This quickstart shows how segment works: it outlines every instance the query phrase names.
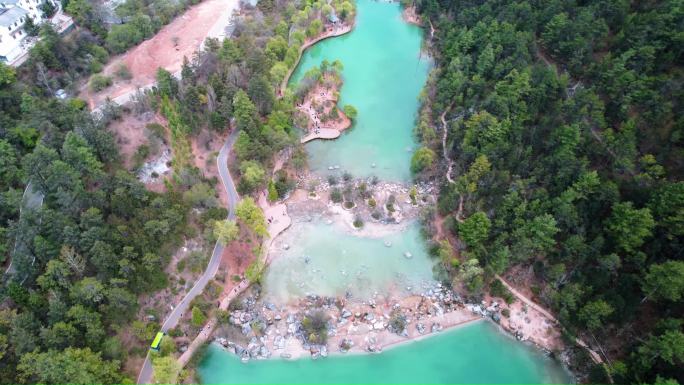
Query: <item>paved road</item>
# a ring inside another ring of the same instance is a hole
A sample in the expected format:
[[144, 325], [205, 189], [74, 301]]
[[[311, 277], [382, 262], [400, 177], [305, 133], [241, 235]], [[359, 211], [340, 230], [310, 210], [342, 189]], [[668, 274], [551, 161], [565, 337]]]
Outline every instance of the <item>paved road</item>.
[[[161, 331], [166, 332], [175, 327], [180, 319], [187, 310], [189, 305], [196, 296], [202, 293], [207, 283], [213, 279], [218, 270], [224, 247], [217, 242], [213, 250], [212, 256], [204, 273], [181, 301], [170, 313], [162, 326]], [[237, 138], [238, 131], [236, 130], [230, 134], [220, 151], [217, 160], [218, 168], [221, 181], [227, 193], [228, 199], [228, 219], [235, 219], [235, 207], [239, 198], [233, 181], [227, 166], [227, 159], [231, 149]], [[149, 352], [139, 374], [137, 384], [147, 384], [151, 383], [153, 371]]]

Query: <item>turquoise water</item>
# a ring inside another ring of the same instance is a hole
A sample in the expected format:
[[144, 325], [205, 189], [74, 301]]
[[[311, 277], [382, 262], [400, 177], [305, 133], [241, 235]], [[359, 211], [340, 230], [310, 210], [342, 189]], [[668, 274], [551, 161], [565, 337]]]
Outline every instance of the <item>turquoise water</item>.
[[418, 96], [426, 80], [431, 63], [425, 55], [421, 55], [422, 29], [402, 21], [400, 4], [363, 0], [358, 0], [357, 5], [358, 10], [355, 29], [347, 35], [322, 41], [306, 51], [291, 81], [295, 83], [311, 68], [319, 65], [325, 59], [332, 61], [340, 59], [344, 66], [340, 105], [351, 104], [358, 109], [358, 117], [354, 126], [335, 141], [314, 141], [307, 145], [310, 169], [315, 172], [323, 172], [330, 166], [338, 165], [356, 176], [363, 177], [375, 175], [383, 180], [405, 182], [410, 180], [409, 161], [416, 144], [413, 135], [413, 128], [419, 105]]
[[[375, 238], [361, 237], [354, 235], [355, 230], [347, 230], [340, 225], [326, 224], [323, 217], [309, 222], [296, 222], [276, 240], [275, 247], [271, 252], [275, 257], [265, 273], [264, 280], [264, 296], [270, 301], [281, 303], [310, 294], [326, 296], [344, 296], [347, 292], [352, 295], [352, 300], [369, 300], [375, 292], [383, 295], [391, 291], [421, 293], [435, 282], [432, 277], [432, 262], [427, 255], [425, 242], [420, 233], [419, 223], [415, 222], [402, 231]], [[404, 252], [410, 252], [411, 258], [406, 258]], [[283, 249], [285, 244], [289, 245], [289, 250]], [[390, 242], [391, 247], [386, 247], [385, 242]]]
[[314, 361], [308, 358], [291, 361], [275, 359], [242, 363], [233, 355], [214, 345], [210, 347], [207, 355], [197, 369], [202, 382], [207, 384], [224, 383], [279, 384], [299, 383], [336, 384], [405, 384], [492, 383], [496, 384], [511, 383], [568, 383], [572, 381], [558, 364], [538, 351], [514, 340], [499, 332], [495, 326], [488, 322], [478, 322], [422, 340], [412, 342], [372, 355], [336, 355]]
[[[399, 4], [366, 0], [358, 0], [357, 26], [351, 34], [323, 41], [307, 51], [293, 77], [294, 83], [309, 69], [325, 59], [332, 61], [340, 58], [345, 65], [340, 105], [353, 104], [360, 112], [355, 126], [335, 141], [315, 141], [306, 145], [310, 155], [310, 170], [325, 174], [328, 167], [336, 165], [358, 177], [375, 175], [384, 180], [405, 182], [410, 180], [409, 161], [415, 145], [412, 130], [419, 105], [417, 97], [426, 79], [431, 62], [420, 54], [421, 30], [402, 22]], [[495, 383], [568, 383], [572, 381], [559, 365], [536, 349], [520, 343], [501, 332], [490, 322], [478, 322], [419, 341], [407, 343], [375, 355], [336, 355], [315, 361], [307, 358], [291, 361], [276, 359], [241, 363], [237, 357], [212, 344], [197, 369], [202, 383], [273, 384], [300, 383], [394, 384]], [[419, 292], [432, 281], [431, 266], [416, 223], [403, 231], [376, 238], [359, 237], [349, 230], [327, 224], [323, 217], [295, 224], [277, 239], [275, 252], [279, 253], [267, 270], [264, 279], [264, 297], [281, 303], [307, 294], [342, 295], [349, 291], [356, 299], [365, 299], [376, 291], [382, 293], [392, 288]], [[414, 256], [410, 260], [404, 257], [406, 250]], [[385, 240], [393, 244], [389, 249], [384, 245]]]

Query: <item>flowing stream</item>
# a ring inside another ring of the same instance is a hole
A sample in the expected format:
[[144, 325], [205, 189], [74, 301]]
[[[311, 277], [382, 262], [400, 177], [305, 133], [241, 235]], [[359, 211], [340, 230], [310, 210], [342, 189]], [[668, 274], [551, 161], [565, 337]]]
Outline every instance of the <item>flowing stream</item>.
[[[307, 70], [326, 60], [341, 60], [344, 66], [340, 105], [351, 104], [358, 109], [358, 117], [354, 126], [335, 141], [313, 141], [306, 145], [309, 155], [309, 166], [312, 172], [327, 176], [330, 167], [339, 166], [334, 172], [348, 171], [355, 177], [376, 176], [385, 181], [410, 182], [410, 158], [416, 145], [413, 130], [419, 106], [418, 98], [432, 63], [421, 51], [422, 30], [402, 21], [400, 4], [369, 0], [357, 0], [357, 23], [352, 33], [323, 41], [306, 51], [291, 81], [296, 83]], [[308, 358], [293, 360], [273, 359], [241, 363], [239, 358], [212, 344], [197, 370], [203, 383], [322, 383], [402, 383], [567, 383], [573, 381], [560, 365], [534, 348], [516, 341], [489, 322], [480, 321], [420, 340], [387, 349], [382, 354], [336, 355], [314, 361]], [[366, 300], [376, 293], [383, 294], [391, 290], [417, 294], [433, 282], [432, 266], [417, 222], [407, 224], [398, 232], [371, 237], [361, 237], [320, 214], [311, 218], [293, 218], [293, 226], [277, 238], [273, 252], [278, 254], [265, 273], [263, 294], [266, 300], [283, 303], [308, 294], [348, 296], [352, 299]]]

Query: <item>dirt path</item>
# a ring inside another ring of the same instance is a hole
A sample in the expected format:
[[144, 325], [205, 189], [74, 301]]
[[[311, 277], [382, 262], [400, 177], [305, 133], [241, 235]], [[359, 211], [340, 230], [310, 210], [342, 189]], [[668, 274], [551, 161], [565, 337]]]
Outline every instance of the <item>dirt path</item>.
[[[447, 143], [448, 129], [448, 123], [446, 119], [446, 115], [452, 108], [455, 102], [452, 102], [444, 111], [440, 116], [440, 120], [442, 125], [442, 135], [443, 157], [447, 163], [447, 167], [446, 178], [449, 183], [454, 184], [455, 182], [451, 176], [453, 168], [454, 162], [448, 155]], [[464, 199], [464, 195], [459, 193], [459, 199], [458, 210], [454, 218], [459, 222], [463, 222], [462, 213], [463, 215]], [[463, 117], [463, 113], [462, 113], [450, 120], [458, 120]]]
[[99, 93], [93, 93], [88, 90], [87, 84], [83, 86], [79, 97], [87, 101], [92, 109], [101, 104], [108, 98], [120, 104], [128, 100], [135, 93], [138, 88], [144, 89], [154, 83], [157, 69], [161, 67], [173, 73], [180, 72], [184, 56], [191, 60], [195, 52], [199, 50], [204, 41], [208, 37], [221, 37], [225, 28], [229, 23], [234, 10], [238, 9], [239, 4], [238, 0], [206, 0], [191, 8], [160, 30], [156, 35], [123, 54], [112, 58], [102, 72], [111, 77], [122, 63], [126, 65], [133, 76], [131, 80], [115, 80], [113, 85]]
[[[185, 367], [194, 354], [202, 345], [208, 341], [214, 330], [217, 325], [217, 319], [214, 315], [202, 329], [198, 335], [190, 344], [185, 352], [179, 357], [178, 361], [181, 367]], [[224, 311], [228, 309], [230, 302], [236, 298], [245, 290], [249, 287], [250, 283], [247, 279], [243, 280], [228, 293], [220, 302], [219, 309]]]
[[[555, 323], [560, 324], [556, 318], [548, 311], [531, 300], [518, 291], [499, 275], [498, 274], [494, 276], [501, 281], [501, 282], [516, 298], [543, 315]], [[602, 364], [605, 362], [600, 355], [595, 351], [590, 348], [589, 345], [579, 338], [577, 336], [575, 339], [575, 343], [586, 350], [590, 355], [593, 361], [598, 364]]]
[[449, 183], [455, 183], [451, 176], [452, 171], [453, 167], [454, 161], [448, 157], [447, 141], [448, 131], [448, 127], [446, 119], [446, 114], [450, 111], [453, 106], [454, 102], [452, 102], [443, 112], [440, 116], [440, 120], [442, 125], [442, 130], [443, 132], [442, 137], [443, 157], [447, 163], [448, 169], [447, 167], [446, 177]]

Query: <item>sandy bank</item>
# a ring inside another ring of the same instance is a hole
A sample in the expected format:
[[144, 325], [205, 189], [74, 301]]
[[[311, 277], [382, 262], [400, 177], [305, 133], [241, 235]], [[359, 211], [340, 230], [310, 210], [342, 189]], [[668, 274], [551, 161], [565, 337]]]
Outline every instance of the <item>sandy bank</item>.
[[423, 27], [423, 25], [422, 21], [420, 17], [417, 13], [415, 6], [408, 6], [410, 7], [405, 7], [402, 12], [402, 16], [404, 20], [405, 21], [410, 24], [412, 24]]

